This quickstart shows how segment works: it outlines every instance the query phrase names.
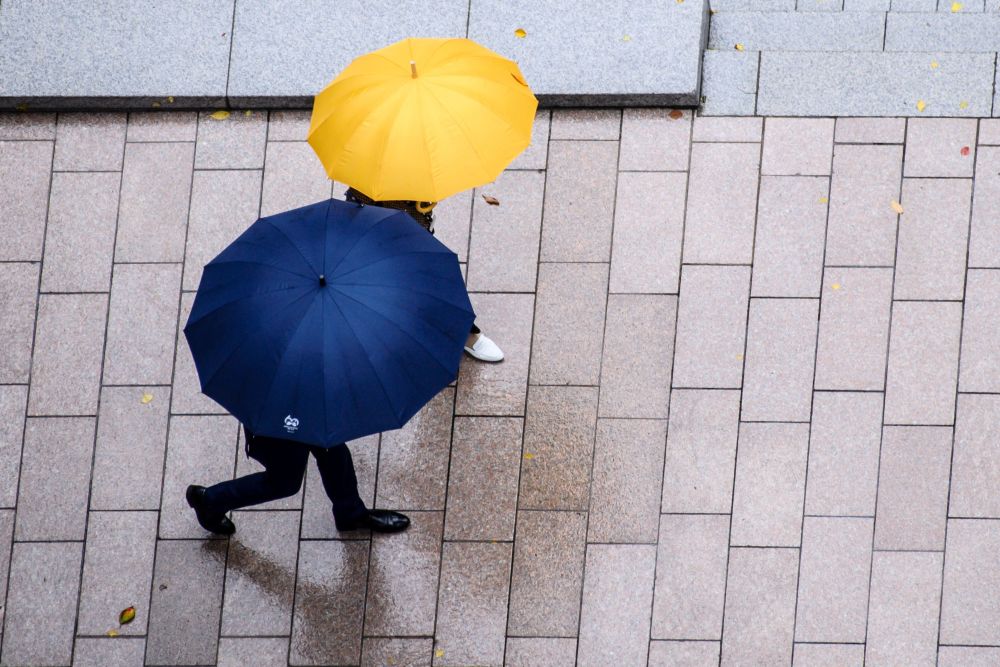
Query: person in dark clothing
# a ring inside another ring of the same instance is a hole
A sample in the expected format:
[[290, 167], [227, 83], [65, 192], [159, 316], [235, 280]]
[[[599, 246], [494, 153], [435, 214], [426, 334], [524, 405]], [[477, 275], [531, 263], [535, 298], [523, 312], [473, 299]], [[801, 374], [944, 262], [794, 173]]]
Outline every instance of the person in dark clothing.
[[315, 457], [325, 490], [333, 505], [333, 516], [338, 531], [365, 529], [387, 533], [403, 531], [410, 525], [409, 518], [400, 513], [387, 510], [367, 509], [358, 492], [357, 479], [350, 451], [344, 443], [327, 448], [276, 438], [256, 436], [244, 427], [247, 454], [264, 465], [266, 470], [206, 487], [191, 484], [186, 491], [187, 502], [195, 511], [199, 524], [209, 532], [228, 536], [235, 532], [235, 525], [226, 515], [229, 511], [297, 494], [301, 486], [310, 454]]

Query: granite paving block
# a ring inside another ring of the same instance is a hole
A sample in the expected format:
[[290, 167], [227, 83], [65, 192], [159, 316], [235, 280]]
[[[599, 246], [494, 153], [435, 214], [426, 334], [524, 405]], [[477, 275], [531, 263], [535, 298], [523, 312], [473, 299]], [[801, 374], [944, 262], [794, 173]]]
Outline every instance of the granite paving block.
[[610, 257], [619, 146], [617, 141], [554, 141], [550, 142], [543, 211], [544, 223], [541, 232], [540, 260], [544, 261], [607, 262]]
[[950, 488], [949, 515], [955, 517], [1000, 517], [1000, 487], [997, 483], [1000, 472], [1000, 451], [997, 446], [1000, 434], [1000, 396], [959, 394], [958, 399]]
[[755, 211], [756, 210], [760, 148], [757, 144], [733, 144], [699, 143], [693, 145], [685, 225], [683, 261], [689, 263], [739, 263], [748, 264], [752, 261]]
[[[687, 185], [686, 175], [677, 173], [623, 173], [619, 175], [612, 248], [609, 291], [617, 293], [678, 293], [684, 218], [684, 207]], [[685, 129], [685, 161], [687, 135]]]
[[493, 417], [461, 417], [454, 420], [451, 466], [448, 482], [448, 502], [445, 525], [445, 539], [504, 540], [513, 539], [523, 421], [519, 418]]
[[[59, 116], [56, 131], [56, 139], [53, 166], [54, 171], [95, 171], [100, 170], [121, 171], [127, 120], [126, 113], [64, 113]], [[22, 21], [11, 21], [4, 26], [23, 25]], [[83, 25], [75, 24], [75, 30], [83, 30]], [[5, 49], [0, 61], [11, 52]], [[36, 87], [31, 93], [37, 95], [39, 91]], [[55, 54], [45, 56], [49, 61]], [[7, 44], [8, 49], [14, 48], [13, 44]], [[65, 88], [57, 93], [66, 94]], [[63, 19], [69, 21], [69, 17], [64, 15]]]
[[[150, 591], [153, 574], [157, 516], [156, 512], [95, 512], [90, 512], [87, 526], [86, 551], [83, 568], [77, 635], [102, 635], [110, 628], [116, 628], [120, 635], [145, 635], [147, 630]], [[135, 620], [118, 628], [117, 618], [120, 612], [132, 605], [136, 610]]]
[[972, 181], [964, 179], [908, 179], [904, 180], [902, 202], [905, 212], [900, 218], [896, 265], [894, 299], [959, 300], [963, 297], [969, 229], [969, 211], [971, 203]]
[[955, 393], [957, 382], [959, 346], [962, 310], [961, 303], [929, 302], [896, 302], [893, 308], [886, 391], [885, 424], [954, 424]]
[[363, 639], [361, 662], [361, 667], [381, 667], [385, 665], [392, 665], [400, 667], [428, 667], [432, 664], [433, 646], [433, 639], [429, 637], [425, 638], [380, 638], [368, 637]]
[[233, 520], [238, 526], [239, 533], [231, 542], [226, 565], [227, 571], [222, 609], [221, 634], [231, 636], [271, 635], [288, 636], [291, 627], [300, 517], [297, 511], [244, 511], [233, 513]]
[[0, 140], [22, 140], [55, 139], [56, 113], [19, 112], [0, 112]]
[[14, 536], [18, 541], [41, 540], [83, 540], [85, 535], [91, 460], [93, 455], [95, 419], [86, 417], [30, 418], [26, 420], [17, 507], [19, 508]]
[[666, 418], [668, 413], [673, 351], [673, 340], [669, 335], [658, 337], [649, 334], [656, 331], [674, 332], [678, 299], [672, 296], [654, 295], [625, 295], [613, 294], [608, 297], [604, 350], [602, 356], [599, 416], [613, 418]]
[[948, 427], [921, 427], [885, 426], [882, 443], [874, 543], [876, 549], [940, 550], [944, 548], [950, 467], [952, 451], [952, 429]]
[[78, 637], [75, 643], [73, 657], [73, 667], [105, 667], [110, 664], [119, 667], [142, 667], [144, 663], [145, 648], [146, 642], [145, 638], [82, 638]]
[[102, 173], [55, 173], [52, 179], [41, 286], [43, 292], [86, 292], [109, 291], [111, 282], [112, 258], [114, 250], [120, 176], [117, 172]]
[[507, 169], [545, 169], [547, 165], [548, 144], [550, 139], [551, 111], [547, 110], [537, 110], [532, 129], [531, 142], [527, 149], [518, 156], [508, 165]]
[[192, 538], [203, 538], [207, 534], [197, 523], [194, 512], [188, 507], [184, 497], [187, 486], [191, 484], [209, 486], [232, 478], [236, 453], [237, 435], [237, 422], [230, 416], [173, 416], [170, 420], [165, 472], [163, 487], [159, 533], [161, 539]]
[[[982, 119], [979, 121], [978, 142], [979, 146], [988, 145], [993, 146], [1000, 145], [1000, 119]], [[1000, 2], [997, 6], [1000, 7]]]
[[891, 201], [900, 199], [900, 179], [903, 152], [901, 146], [836, 145], [834, 151], [825, 263], [836, 266], [894, 266], [898, 216], [891, 206]]
[[594, 667], [612, 664], [641, 664], [647, 654], [656, 556], [656, 547], [652, 545], [601, 545], [593, 544], [588, 546], [587, 551], [577, 662], [580, 667]]
[[190, 314], [195, 295], [194, 292], [184, 292], [181, 296], [173, 380], [171, 396], [171, 414], [226, 414], [226, 410], [213, 400], [201, 393], [201, 386], [187, 340], [183, 333], [183, 329]]
[[883, 390], [885, 381], [886, 352], [888, 344], [893, 281], [893, 268], [827, 268], [825, 272], [821, 300], [815, 384], [816, 389], [847, 390]]
[[990, 667], [1000, 662], [1000, 648], [992, 647], [975, 647], [939, 646], [938, 653], [938, 666], [943, 667]]
[[126, 142], [192, 142], [196, 140], [198, 114], [193, 111], [184, 111], [166, 112], [162, 111], [142, 112], [134, 112], [129, 113], [126, 138]]
[[156, 557], [153, 578], [145, 661], [147, 665], [193, 665], [214, 663], [217, 655], [219, 627], [225, 574], [226, 542], [211, 540], [158, 540], [156, 546]]
[[[886, 18], [885, 51], [913, 51], [915, 44], [919, 44], [922, 51], [939, 52], [996, 52], [1000, 47], [1000, 16], [989, 13], [944, 12], [931, 14], [890, 13]], [[960, 4], [974, 5], [974, 2], [964, 2]]]
[[262, 188], [261, 209], [261, 216], [272, 215], [330, 198], [332, 190], [332, 184], [311, 146], [303, 141], [297, 142], [267, 142]]
[[908, 121], [906, 140], [906, 156], [904, 177], [972, 177], [975, 160], [975, 146], [977, 131], [977, 121], [973, 119], [952, 119], [913, 118]]
[[365, 598], [366, 576], [369, 565], [369, 544], [365, 541], [305, 541], [300, 544], [296, 584], [294, 614], [290, 641], [289, 664], [298, 665], [357, 664], [360, 659]]
[[816, 392], [814, 397], [805, 506], [805, 514], [843, 516], [874, 516], [878, 478], [879, 452], [882, 433], [882, 397], [880, 393], [868, 392]]
[[587, 516], [586, 512], [542, 511], [520, 511], [517, 516], [517, 529], [514, 545], [507, 634], [512, 636], [563, 637], [576, 635], [579, 623], [580, 601], [587, 536]]
[[959, 386], [962, 391], [1000, 392], [1000, 356], [998, 328], [1000, 322], [1000, 270], [969, 270], [967, 278], [967, 290], [961, 343], [962, 347]]
[[441, 583], [438, 598], [438, 611], [435, 632], [435, 652], [434, 665], [450, 666], [481, 665], [501, 665], [503, 661], [508, 600], [510, 590], [512, 545], [504, 543], [447, 542], [442, 546]]
[[528, 391], [518, 505], [519, 509], [546, 509], [587, 510], [589, 506], [591, 473], [597, 414], [598, 389], [594, 387], [561, 387], [531, 386]]
[[195, 169], [252, 169], [264, 167], [267, 129], [267, 111], [235, 111], [225, 118], [218, 119], [208, 112], [200, 112], [199, 117], [195, 159]]
[[761, 170], [761, 174], [778, 175], [828, 175], [831, 171], [831, 154], [833, 145], [834, 119], [782, 118], [767, 118], [765, 122]]
[[943, 557], [942, 553], [898, 552], [876, 552], [873, 557], [865, 665], [934, 665], [936, 657]]
[[721, 665], [764, 664], [787, 664], [791, 662], [798, 562], [799, 558], [798, 549], [759, 549], [735, 548], [730, 550], [725, 611], [725, 632], [722, 639]]
[[[265, 471], [264, 465], [246, 454], [246, 448], [245, 435], [241, 427], [237, 434], [237, 455], [234, 478]], [[305, 482], [294, 495], [251, 506], [255, 510], [301, 510], [304, 493]], [[307, 510], [304, 515], [311, 518], [315, 512]], [[319, 505], [326, 505], [322, 501]]]
[[693, 142], [758, 142], [762, 141], [763, 123], [763, 118], [756, 117], [716, 117], [708, 115], [699, 115], [694, 118], [692, 137]]
[[728, 513], [732, 506], [732, 481], [734, 472], [739, 419], [739, 392], [734, 390], [674, 390], [672, 394], [665, 460], [661, 512]]
[[891, 0], [891, 10], [894, 12], [935, 12], [938, 0]]
[[486, 363], [464, 356], [459, 371], [455, 413], [466, 415], [523, 415], [531, 352], [532, 321], [535, 298], [530, 294], [471, 294], [471, 301], [477, 316], [476, 325], [504, 350], [505, 357], [502, 363]]
[[759, 52], [706, 50], [703, 56], [702, 65], [701, 102], [700, 113], [710, 116], [751, 116], [755, 113], [759, 59]]
[[866, 647], [862, 644], [824, 644], [796, 643], [794, 646], [793, 667], [863, 667]]
[[732, 525], [730, 544], [743, 546], [799, 546], [802, 521], [809, 432], [809, 424], [745, 423], [741, 425], [735, 478]]
[[285, 637], [251, 638], [236, 638], [220, 637], [217, 667], [240, 667], [244, 665], [253, 664], [259, 667], [284, 667], [287, 663], [289, 639]]
[[795, 632], [795, 640], [809, 642], [864, 642], [866, 630], [870, 567], [871, 561], [873, 520], [865, 518], [841, 518], [807, 517], [804, 519]]
[[[435, 227], [435, 237], [457, 254], [461, 263], [467, 262], [470, 242], [470, 235], [472, 220], [473, 201], [476, 195], [476, 190], [469, 190], [449, 197], [443, 201], [438, 203], [434, 209]], [[335, 198], [341, 197], [336, 191], [343, 186], [334, 182]], [[466, 268], [463, 263], [463, 277], [466, 277]]]
[[117, 264], [114, 269], [104, 366], [103, 382], [107, 384], [170, 384], [172, 376], [178, 307], [181, 284], [181, 266], [176, 264]]
[[809, 421], [810, 415], [816, 346], [819, 301], [815, 299], [752, 299], [750, 306], [748, 329], [747, 356], [741, 418], [748, 421]]
[[952, 2], [952, 0], [938, 0], [937, 12], [942, 12], [962, 13], [979, 12], [984, 12], [986, 5], [986, 0], [970, 0], [959, 3]]
[[598, 419], [594, 452], [593, 477], [587, 538], [589, 542], [634, 543], [655, 543], [657, 538], [657, 518], [659, 511], [666, 432], [666, 420], [638, 419]]
[[506, 667], [574, 667], [576, 658], [577, 642], [575, 638], [517, 638], [509, 637], [506, 644], [505, 661]]
[[688, 167], [688, 160], [692, 115], [691, 111], [672, 110], [668, 108], [653, 108], [639, 109], [623, 109], [619, 163], [620, 170], [661, 171], [686, 171]]
[[532, 356], [529, 379], [532, 384], [564, 384], [597, 385], [599, 380], [605, 316], [606, 295], [608, 286], [608, 266], [603, 264], [540, 264], [532, 344]]
[[794, 11], [797, 0], [747, 0], [746, 9], [753, 11]]
[[648, 667], [675, 667], [681, 665], [688, 667], [715, 667], [719, 664], [720, 656], [720, 642], [707, 642], [651, 641], [649, 645]]
[[5, 604], [7, 591], [11, 549], [13, 539], [14, 521], [15, 509], [0, 510], [0, 606]]
[[[535, 171], [509, 171], [501, 174], [494, 183], [477, 189], [477, 195], [489, 195], [501, 201], [499, 206], [488, 205], [483, 196], [474, 196], [472, 207], [471, 240], [469, 246], [469, 269], [467, 283], [469, 290], [496, 292], [534, 292], [542, 219], [542, 202], [545, 185], [545, 174]], [[445, 223], [436, 223], [435, 228], [442, 228]]]
[[[829, 179], [825, 177], [763, 176], [760, 183], [751, 296], [794, 297], [819, 297], [823, 271]], [[765, 155], [769, 144], [765, 143]]]
[[1, 141], [0, 146], [0, 234], [5, 241], [0, 248], [0, 260], [37, 261], [41, 260], [49, 193], [53, 145], [46, 141]]
[[268, 141], [306, 141], [311, 120], [311, 110], [271, 110], [268, 116]]
[[[759, 86], [756, 112], [761, 115], [825, 116], [907, 116], [911, 115], [979, 117], [989, 115], [993, 97], [992, 54], [974, 53], [941, 54], [934, 57], [941, 66], [933, 77], [929, 77], [927, 53], [883, 52], [876, 46], [872, 52], [766, 51], [761, 54]], [[917, 101], [925, 102], [924, 112], [917, 111]]]
[[[306, 472], [301, 504], [302, 510], [302, 522], [301, 535], [302, 539], [340, 539], [357, 540], [368, 539], [371, 535], [366, 531], [354, 531], [342, 533], [336, 530], [332, 512], [332, 504], [327, 495], [314, 457], [310, 457]], [[360, 496], [367, 507], [373, 507], [380, 442], [379, 434], [375, 434], [348, 442], [357, 476]]]
[[621, 138], [622, 118], [622, 111], [618, 109], [557, 109], [552, 112], [550, 140], [617, 140]]
[[843, 0], [798, 0], [796, 10], [802, 12], [834, 12], [843, 10]]
[[710, 26], [708, 48], [722, 50], [733, 49], [735, 44], [741, 44], [746, 51], [880, 51], [883, 43], [884, 14], [874, 12], [770, 12], [721, 12], [713, 16]]
[[1000, 215], [1000, 148], [990, 147], [980, 147], [978, 151], [968, 256], [968, 267], [991, 267], [1000, 268], [1000, 225], [995, 224]]
[[836, 118], [835, 142], [840, 143], [875, 144], [900, 144], [904, 142], [906, 130], [906, 119], [902, 118]]
[[[373, 535], [364, 627], [366, 635], [432, 635], [434, 629], [440, 566], [442, 530], [444, 517], [443, 512], [408, 512], [411, 522], [410, 529], [399, 535]], [[430, 664], [430, 651], [424, 656]]]
[[993, 591], [1000, 585], [1000, 574], [994, 557], [1000, 547], [1000, 521], [950, 519], [948, 523], [947, 546], [944, 568], [940, 637], [940, 643], [972, 645], [997, 645], [1000, 640], [1000, 606]]
[[33, 339], [35, 327], [36, 305], [40, 265], [33, 263], [0, 263], [0, 339], [5, 343], [0, 348], [0, 382], [9, 383], [28, 383], [32, 358]]
[[673, 375], [673, 387], [739, 388], [742, 383], [751, 268], [739, 266], [689, 266], [684, 266], [678, 308]]
[[402, 429], [383, 433], [379, 454], [378, 477], [376, 506], [383, 507], [428, 510], [443, 510], [445, 506], [445, 494], [451, 443], [451, 434], [454, 399], [454, 388], [446, 388], [421, 409]]
[[14, 545], [10, 567], [10, 583], [7, 601], [3, 649], [0, 660], [9, 665], [69, 665], [71, 660], [82, 551], [83, 544], [70, 542], [50, 543], [19, 543]]
[[195, 173], [193, 181], [183, 286], [185, 290], [196, 290], [200, 280], [202, 268], [256, 220], [258, 216], [261, 181], [261, 172], [252, 170], [236, 171], [201, 171]]
[[24, 424], [24, 417], [26, 410], [28, 388], [26, 386], [0, 385], [0, 507], [14, 507], [16, 503], [16, 496], [20, 471]]
[[186, 143], [157, 143], [127, 144], [121, 185], [122, 191], [115, 259], [121, 262], [180, 262], [184, 259], [194, 155], [194, 144]]
[[[669, 514], [660, 516], [660, 527], [651, 632], [652, 638], [694, 640], [721, 639], [727, 565], [728, 561], [730, 520], [727, 515], [690, 515]], [[718, 655], [718, 645], [714, 645], [715, 654]]]

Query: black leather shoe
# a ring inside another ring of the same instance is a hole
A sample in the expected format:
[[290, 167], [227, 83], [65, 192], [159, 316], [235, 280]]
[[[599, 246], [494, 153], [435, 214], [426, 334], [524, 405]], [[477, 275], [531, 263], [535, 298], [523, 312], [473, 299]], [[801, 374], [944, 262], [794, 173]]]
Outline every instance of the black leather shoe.
[[409, 527], [410, 521], [408, 517], [398, 512], [387, 510], [373, 509], [347, 526], [338, 526], [339, 532], [363, 529], [369, 529], [374, 532], [387, 533], [401, 532]]
[[221, 535], [232, 535], [236, 529], [234, 523], [224, 515], [212, 515], [204, 509], [204, 498], [206, 491], [206, 487], [195, 485], [189, 485], [186, 491], [186, 501], [195, 511], [198, 522], [206, 531]]

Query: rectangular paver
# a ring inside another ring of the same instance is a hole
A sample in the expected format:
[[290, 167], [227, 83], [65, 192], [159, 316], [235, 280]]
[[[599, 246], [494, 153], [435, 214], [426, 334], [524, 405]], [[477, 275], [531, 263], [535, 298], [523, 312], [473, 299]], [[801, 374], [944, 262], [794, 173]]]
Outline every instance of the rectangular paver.
[[836, 143], [879, 144], [900, 144], [904, 142], [907, 121], [903, 118], [839, 118], [836, 120], [835, 139]]
[[703, 55], [702, 65], [701, 102], [700, 113], [710, 116], [752, 116], [755, 112], [759, 56], [759, 52], [706, 50]]
[[648, 667], [672, 667], [676, 665], [688, 665], [692, 667], [718, 667], [720, 656], [720, 642], [662, 641], [651, 641], [649, 645]]
[[1000, 661], [1000, 648], [990, 647], [939, 646], [938, 657], [938, 666], [943, 667], [990, 667]]
[[971, 225], [968, 262], [969, 267], [1000, 267], [1000, 228], [995, 223], [1000, 213], [1000, 147], [982, 147], [978, 150]]
[[711, 23], [708, 47], [712, 49], [731, 49], [737, 42], [749, 51], [866, 51], [881, 50], [883, 38], [884, 17], [881, 13], [869, 12], [804, 12], [796, 13], [773, 12], [724, 12], [715, 15]]
[[191, 111], [166, 113], [157, 111], [141, 112], [143, 111], [129, 113], [126, 142], [172, 142], [195, 141], [197, 130], [197, 112]]
[[975, 160], [975, 147], [978, 122], [974, 119], [911, 118], [907, 122], [905, 177], [972, 177]]
[[622, 111], [618, 109], [554, 109], [552, 113], [551, 131], [550, 138], [554, 140], [618, 140], [621, 135]]
[[37, 261], [41, 259], [48, 204], [53, 147], [52, 142], [38, 141], [0, 141], [0, 232], [5, 240], [0, 249], [0, 260]]
[[[863, 667], [865, 656], [865, 644], [826, 644], [796, 643], [794, 647], [793, 667]], [[852, 0], [844, 0], [848, 3]]]
[[11, 139], [18, 140], [55, 139], [56, 114], [44, 112], [19, 112], [6, 112], [0, 113], [0, 139], [6, 140]]
[[690, 111], [673, 110], [666, 108], [627, 108], [622, 111], [621, 152], [619, 160], [619, 169], [624, 170], [657, 171], [687, 171], [692, 115]]
[[27, 386], [0, 385], [0, 507], [15, 507], [20, 470], [27, 398]]
[[575, 638], [512, 638], [507, 638], [505, 657], [505, 666], [510, 667], [574, 667], [576, 659], [577, 643]]
[[1000, 452], [997, 448], [1000, 419], [1000, 397], [991, 395], [978, 395], [960, 394], [958, 400], [950, 490], [949, 515], [957, 517], [987, 517], [1000, 518], [1000, 481], [997, 476], [1000, 469]]
[[993, 557], [1000, 546], [1000, 522], [996, 521], [951, 519], [948, 524], [947, 549], [944, 569], [940, 637], [940, 643], [974, 645], [996, 645], [1000, 640], [1000, 611], [992, 593], [1000, 583], [1000, 577]]
[[[981, 14], [948, 11], [928, 15], [900, 13], [889, 13], [886, 23], [885, 51], [912, 51], [915, 44], [919, 44], [922, 51], [937, 52], [994, 52], [1000, 49], [1000, 16], [991, 13]], [[959, 3], [974, 6], [974, 1]], [[984, 3], [979, 2], [980, 9]]]
[[331, 197], [332, 184], [312, 147], [304, 141], [297, 142], [267, 142], [261, 200], [261, 215], [266, 216], [308, 205]]
[[915, 666], [934, 665], [936, 657], [943, 554], [912, 552], [880, 552], [873, 557], [865, 665], [888, 665], [903, 664]]
[[1000, 392], [1000, 325], [1000, 279], [1000, 270], [969, 270], [967, 277], [967, 289], [963, 320], [961, 360], [959, 387], [961, 391]]
[[834, 119], [780, 118], [765, 119], [761, 173], [768, 175], [829, 175], [831, 168], [831, 156], [833, 145]]
[[146, 641], [144, 637], [88, 638], [78, 637], [74, 645], [73, 660], [73, 667], [103, 667], [107, 665], [114, 665], [122, 667], [142, 667], [144, 663], [145, 647]]
[[267, 125], [267, 111], [249, 111], [234, 113], [222, 118], [217, 118], [212, 114], [205, 112], [199, 114], [199, 119], [195, 159], [195, 169], [226, 169], [241, 168], [245, 169], [260, 168], [264, 166]]
[[[53, 167], [54, 171], [120, 171], [122, 167], [127, 117], [125, 113], [64, 113], [59, 116], [56, 131], [56, 140]], [[82, 24], [74, 23], [76, 29], [80, 30], [84, 29]], [[5, 25], [19, 25], [21, 21], [12, 21]], [[55, 94], [66, 94], [64, 89]]]
[[735, 548], [730, 551], [725, 611], [725, 633], [722, 640], [721, 665], [766, 664], [787, 664], [791, 662], [798, 562], [798, 549], [759, 549]]
[[381, 667], [381, 665], [392, 664], [404, 666], [427, 666], [431, 664], [433, 652], [433, 638], [389, 638], [369, 637], [363, 639], [361, 662], [361, 667]]
[[40, 268], [40, 264], [23, 262], [25, 263], [0, 263], [0, 335], [5, 344], [0, 348], [0, 381], [8, 383], [28, 383], [31, 366]]
[[755, 117], [738, 117], [734, 116], [716, 117], [705, 115], [697, 115], [694, 120], [692, 135], [692, 141], [697, 142], [758, 142], [762, 141], [763, 125], [763, 118]]
[[252, 663], [264, 667], [282, 667], [287, 664], [289, 641], [288, 637], [244, 638], [234, 638], [224, 637], [220, 639], [219, 648], [218, 667], [239, 667], [243, 665]]

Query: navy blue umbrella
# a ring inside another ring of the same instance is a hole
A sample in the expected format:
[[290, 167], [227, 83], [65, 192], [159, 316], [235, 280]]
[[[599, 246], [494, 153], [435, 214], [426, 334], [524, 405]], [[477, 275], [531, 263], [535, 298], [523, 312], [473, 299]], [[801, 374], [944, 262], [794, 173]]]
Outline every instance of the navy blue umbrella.
[[404, 425], [427, 401], [456, 378], [464, 344], [474, 317], [455, 254], [420, 227], [406, 212], [330, 199], [259, 220], [206, 266], [185, 330], [204, 393], [218, 402], [256, 434], [326, 446]]

